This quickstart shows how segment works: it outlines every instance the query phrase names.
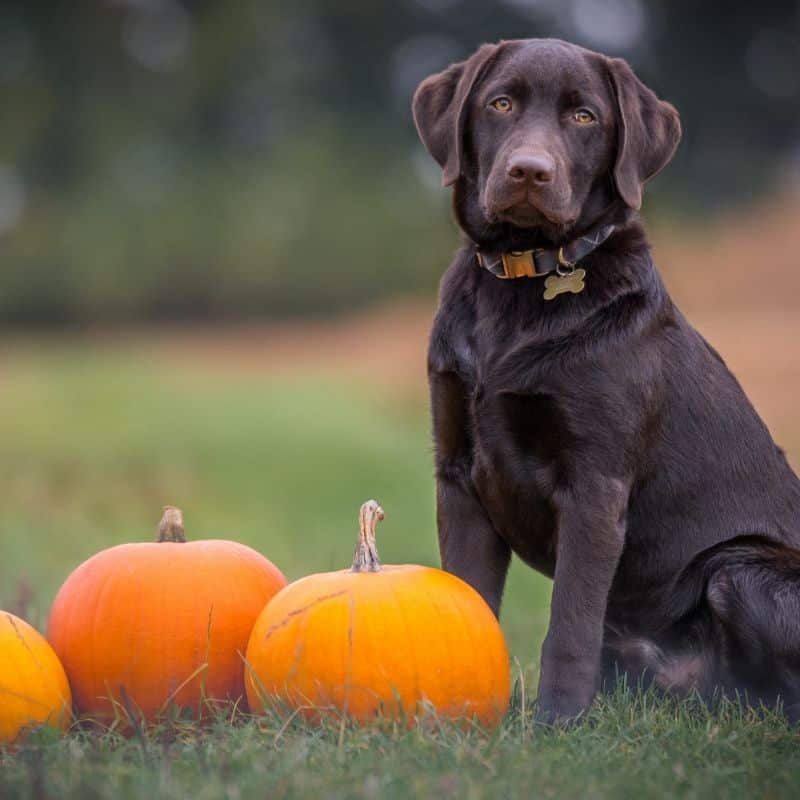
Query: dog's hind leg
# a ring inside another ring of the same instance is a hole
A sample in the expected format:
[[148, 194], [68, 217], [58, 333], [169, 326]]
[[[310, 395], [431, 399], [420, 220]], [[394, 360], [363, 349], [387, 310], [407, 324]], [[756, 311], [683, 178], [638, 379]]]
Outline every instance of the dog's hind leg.
[[796, 722], [800, 716], [800, 552], [783, 546], [769, 544], [737, 549], [726, 556], [709, 577], [706, 592], [721, 683], [729, 691], [745, 691], [750, 699], [772, 707], [779, 700], [783, 703], [790, 718]]
[[629, 680], [655, 686], [674, 694], [683, 695], [694, 689], [708, 699], [716, 690], [770, 707], [781, 703], [792, 722], [800, 722], [800, 551], [755, 537], [746, 537], [721, 545], [701, 555], [686, 576], [686, 585], [694, 585], [695, 610], [673, 630], [661, 634], [657, 640], [608, 632], [604, 659], [606, 686], [617, 674], [626, 674]]

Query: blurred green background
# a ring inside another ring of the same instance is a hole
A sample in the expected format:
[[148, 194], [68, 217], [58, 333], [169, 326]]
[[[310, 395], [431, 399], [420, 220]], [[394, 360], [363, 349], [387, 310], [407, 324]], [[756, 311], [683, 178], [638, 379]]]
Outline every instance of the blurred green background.
[[682, 110], [686, 138], [675, 162], [649, 193], [651, 210], [670, 210], [687, 217], [747, 200], [800, 171], [800, 11], [794, 1], [714, 4], [674, 0], [400, 0], [390, 3], [371, 0], [243, 0], [233, 3], [192, 0], [78, 0], [65, 2], [4, 1], [0, 6], [0, 250], [0, 324], [31, 323], [54, 325], [184, 318], [240, 319], [348, 311], [370, 298], [432, 291], [454, 239], [437, 169], [417, 142], [408, 109], [417, 81], [469, 53], [483, 40], [557, 35], [631, 60], [642, 77]]
[[[43, 626], [52, 596], [70, 569], [103, 546], [152, 537], [164, 503], [184, 507], [189, 537], [227, 536], [249, 543], [269, 555], [291, 578], [350, 563], [360, 502], [375, 495], [388, 511], [378, 541], [385, 561], [437, 562], [424, 354], [436, 283], [458, 239], [437, 169], [416, 140], [408, 108], [417, 81], [491, 39], [557, 35], [629, 59], [643, 78], [682, 112], [686, 137], [672, 166], [649, 188], [646, 211], [659, 261], [676, 296], [731, 363], [792, 460], [800, 456], [800, 426], [796, 422], [800, 223], [800, 8], [795, 2], [708, 4], [635, 0], [450, 0], [242, 2], [135, 0], [34, 3], [0, 3], [0, 499], [0, 604]], [[515, 656], [534, 671], [547, 618], [548, 582], [515, 563], [502, 619]]]

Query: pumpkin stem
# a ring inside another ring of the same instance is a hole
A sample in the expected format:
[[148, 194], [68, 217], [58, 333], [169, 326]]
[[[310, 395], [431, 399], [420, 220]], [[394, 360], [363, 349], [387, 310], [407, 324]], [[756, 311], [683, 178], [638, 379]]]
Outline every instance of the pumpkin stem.
[[351, 570], [353, 572], [376, 572], [382, 570], [376, 546], [375, 537], [377, 523], [385, 518], [384, 512], [380, 505], [374, 500], [369, 500], [361, 506], [359, 517], [359, 539]]
[[173, 506], [165, 506], [163, 510], [163, 515], [160, 521], [158, 529], [159, 537], [157, 542], [168, 542], [185, 543], [186, 540], [184, 528], [182, 511], [178, 508]]

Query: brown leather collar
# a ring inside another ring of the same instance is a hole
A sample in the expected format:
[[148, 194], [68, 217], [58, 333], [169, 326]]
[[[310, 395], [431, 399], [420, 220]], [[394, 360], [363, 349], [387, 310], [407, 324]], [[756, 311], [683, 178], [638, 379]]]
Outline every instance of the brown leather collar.
[[578, 237], [562, 247], [551, 249], [542, 248], [523, 251], [502, 252], [496, 255], [487, 254], [476, 245], [476, 258], [479, 265], [497, 277], [503, 279], [546, 276], [552, 273], [569, 274], [574, 270], [579, 261], [608, 239], [617, 227], [613, 225], [602, 225], [591, 229], [582, 236]]

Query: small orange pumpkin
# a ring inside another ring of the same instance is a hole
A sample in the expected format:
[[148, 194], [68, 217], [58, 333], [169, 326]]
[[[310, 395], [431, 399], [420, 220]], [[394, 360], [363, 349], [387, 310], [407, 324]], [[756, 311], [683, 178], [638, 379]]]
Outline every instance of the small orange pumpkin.
[[416, 565], [381, 566], [375, 544], [375, 526], [385, 515], [375, 500], [361, 507], [359, 543], [351, 569], [307, 576], [289, 585], [274, 597], [257, 619], [246, 651], [245, 686], [251, 710], [263, 709], [277, 699], [312, 720], [332, 711], [363, 722], [380, 715], [392, 718], [403, 717], [411, 723], [423, 703], [430, 704], [438, 714], [451, 718], [476, 718], [488, 727], [497, 724], [507, 710], [510, 690], [509, 659], [502, 631], [492, 611], [478, 593], [459, 578], [442, 570]]
[[14, 742], [25, 728], [40, 725], [50, 725], [65, 729], [71, 721], [71, 693], [65, 672], [56, 654], [43, 636], [25, 621], [8, 612], [0, 611], [0, 742], [9, 743]]
[[67, 579], [56, 596], [49, 619], [48, 636], [69, 677], [78, 711], [104, 720], [138, 712], [151, 721], [172, 704], [202, 712], [203, 699], [238, 701], [243, 695], [242, 658], [254, 621], [269, 599], [287, 583], [285, 577], [270, 561], [246, 545], [224, 540], [185, 541], [181, 510], [167, 506], [160, 524], [158, 542], [124, 544], [101, 551], [79, 566]]

